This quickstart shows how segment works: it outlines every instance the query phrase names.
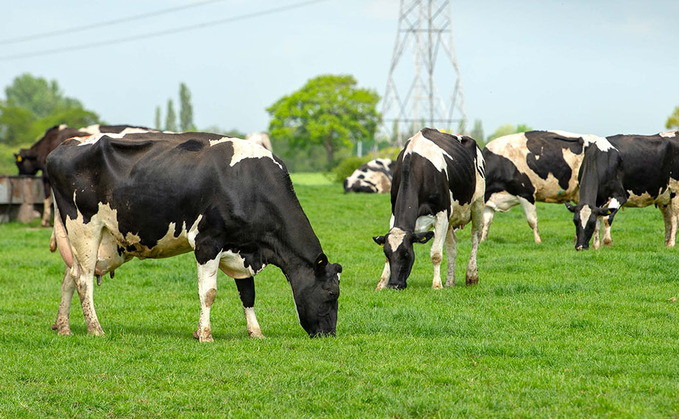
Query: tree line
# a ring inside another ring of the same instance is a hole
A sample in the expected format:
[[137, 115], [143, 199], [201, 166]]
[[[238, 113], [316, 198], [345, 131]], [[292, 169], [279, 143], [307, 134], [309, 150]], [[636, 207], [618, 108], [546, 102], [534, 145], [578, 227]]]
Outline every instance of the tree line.
[[[375, 150], [386, 149], [382, 155], [392, 155], [393, 139], [375, 135], [382, 118], [376, 107], [381, 98], [374, 89], [359, 87], [356, 79], [350, 75], [321, 75], [308, 80], [300, 89], [282, 97], [266, 108], [270, 116], [268, 129], [276, 154], [284, 158], [292, 171], [323, 171], [335, 166], [339, 162], [353, 155], [355, 146], [360, 142], [365, 150]], [[80, 127], [103, 122], [97, 113], [84, 107], [79, 100], [65, 95], [56, 81], [33, 76], [27, 73], [16, 77], [11, 85], [5, 87], [5, 98], [0, 100], [0, 144], [7, 146], [30, 145], [52, 126], [62, 124], [74, 127]], [[195, 131], [194, 115], [190, 92], [185, 83], [179, 83], [179, 114], [176, 113], [173, 98], [167, 100], [164, 122], [160, 105], [155, 108], [155, 129], [171, 131]], [[475, 120], [473, 126], [469, 131], [462, 123], [458, 128], [458, 133], [472, 136], [481, 144], [503, 135], [532, 130], [527, 124], [504, 124], [485, 138], [481, 120]], [[243, 138], [246, 134], [236, 129], [224, 130], [214, 125], [202, 130]], [[666, 124], [667, 129], [679, 129], [679, 105], [668, 118]], [[136, 123], [136, 121], [116, 121], [113, 123]], [[412, 126], [413, 133], [421, 127]]]

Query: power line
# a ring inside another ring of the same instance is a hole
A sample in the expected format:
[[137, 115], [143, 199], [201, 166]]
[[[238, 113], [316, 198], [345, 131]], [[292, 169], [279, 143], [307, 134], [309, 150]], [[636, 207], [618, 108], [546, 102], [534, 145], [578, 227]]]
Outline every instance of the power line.
[[250, 19], [282, 12], [322, 2], [328, 0], [310, 0], [293, 4], [227, 18], [169, 29], [140, 35], [83, 44], [28, 53], [4, 56], [0, 56], [0, 61], [8, 61], [25, 58], [62, 53], [110, 45], [118, 44], [157, 37], [200, 29], [208, 27]]
[[67, 34], [71, 34], [99, 28], [133, 21], [146, 19], [187, 9], [206, 5], [225, 0], [207, 0], [202, 2], [188, 5], [175, 7], [142, 14], [96, 23], [74, 27], [47, 32], [15, 38], [0, 40], [0, 45], [5, 45], [25, 42], [39, 39]]

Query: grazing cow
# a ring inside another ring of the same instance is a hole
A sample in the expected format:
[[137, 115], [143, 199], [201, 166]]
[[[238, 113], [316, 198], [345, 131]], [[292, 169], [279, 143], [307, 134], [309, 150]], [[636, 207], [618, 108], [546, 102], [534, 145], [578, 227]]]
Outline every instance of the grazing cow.
[[269, 137], [266, 133], [258, 132], [254, 132], [256, 133], [251, 133], [247, 135], [245, 139], [250, 141], [263, 147], [270, 151], [273, 151], [271, 142]]
[[147, 128], [124, 125], [92, 125], [85, 128], [78, 129], [74, 129], [62, 124], [50, 128], [45, 132], [44, 136], [40, 139], [28, 149], [20, 149], [18, 154], [14, 154], [16, 164], [20, 175], [35, 175], [38, 171], [42, 171], [42, 178], [45, 196], [44, 201], [42, 221], [41, 222], [42, 226], [49, 226], [51, 218], [51, 191], [49, 178], [45, 172], [45, 164], [47, 155], [66, 139], [73, 137], [81, 137], [99, 133], [144, 132], [148, 131]]
[[531, 131], [500, 137], [488, 143], [482, 152], [486, 163], [486, 184], [484, 218], [484, 225], [482, 240], [486, 239], [496, 211], [506, 212], [517, 205], [521, 205], [529, 225], [533, 231], [535, 243], [541, 243], [535, 202], [562, 203], [572, 200], [577, 200], [578, 186], [577, 175], [583, 156], [583, 142], [593, 140], [596, 136], [576, 134], [560, 131]]
[[622, 207], [643, 207], [655, 204], [661, 211], [665, 225], [665, 244], [669, 247], [674, 247], [676, 239], [677, 221], [679, 211], [679, 137], [673, 132], [648, 136], [638, 135], [618, 135], [599, 140], [586, 146], [583, 161], [579, 175], [580, 188], [578, 205], [566, 204], [569, 210], [574, 213], [574, 222], [576, 229], [576, 250], [588, 249], [590, 239], [594, 236], [594, 248], [600, 247], [599, 233], [602, 229], [603, 245], [612, 245], [610, 230], [616, 212]]
[[391, 184], [393, 176], [393, 172], [396, 162], [389, 159], [378, 158], [370, 161], [362, 165], [357, 169], [348, 177], [344, 180], [343, 184], [345, 193], [350, 192], [381, 193], [388, 193], [391, 188]]
[[216, 295], [218, 269], [234, 279], [242, 300], [249, 336], [262, 337], [254, 311], [255, 292], [253, 276], [269, 264], [280, 267], [290, 283], [300, 323], [310, 336], [335, 334], [341, 265], [329, 263], [313, 230], [297, 199], [288, 173], [282, 161], [263, 148], [248, 141], [205, 133], [142, 133], [100, 135], [69, 139], [48, 156], [47, 169], [51, 177], [58, 214], [55, 218], [55, 235], [60, 253], [67, 266], [62, 286], [62, 298], [54, 328], [62, 335], [70, 334], [69, 313], [73, 292], [77, 288], [89, 334], [103, 335], [93, 304], [93, 276], [108, 273], [133, 258], [162, 258], [193, 251], [197, 262], [198, 284], [201, 312], [195, 337], [201, 341], [211, 341], [210, 310]]
[[[484, 176], [485, 167], [482, 153], [473, 139], [466, 136], [456, 136], [425, 128], [407, 141], [397, 160], [391, 192], [392, 213], [389, 232], [384, 236], [373, 237], [374, 241], [383, 248], [387, 259], [377, 289], [388, 287], [399, 289], [407, 288], [407, 280], [412, 268], [415, 256], [413, 249], [413, 243], [425, 243], [434, 237], [430, 255], [434, 267], [433, 288], [442, 289], [440, 270], [443, 246], [445, 241], [448, 264], [446, 286], [455, 285], [455, 265], [457, 238], [454, 230], [472, 222], [471, 242], [472, 248], [466, 274], [467, 285], [479, 282], [476, 258], [480, 232], [482, 227], [485, 183]], [[434, 232], [429, 231], [433, 226]]]

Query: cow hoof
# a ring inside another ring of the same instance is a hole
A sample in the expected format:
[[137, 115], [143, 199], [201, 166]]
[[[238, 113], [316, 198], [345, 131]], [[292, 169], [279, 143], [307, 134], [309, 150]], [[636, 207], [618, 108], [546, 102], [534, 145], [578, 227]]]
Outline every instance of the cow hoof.
[[455, 286], [455, 282], [454, 280], [452, 281], [446, 281], [445, 286], [446, 287], [448, 287]]
[[249, 338], [258, 339], [265, 339], [265, 337], [262, 333], [261, 331], [248, 331], [248, 334]]
[[[88, 335], [93, 336], [103, 336], [105, 335], [104, 331], [100, 328], [96, 329], [88, 330]], [[70, 330], [69, 333], [70, 335]]]
[[212, 342], [214, 341], [210, 331], [209, 330], [205, 331], [202, 332], [204, 333], [200, 333], [199, 330], [197, 330], [193, 332], [193, 337], [201, 342]]
[[433, 284], [432, 287], [434, 289], [440, 290], [438, 289], [443, 289], [443, 285], [442, 287], [441, 283], [437, 283], [439, 284]]
[[58, 329], [57, 333], [58, 333], [59, 336], [71, 336], [72, 334], [73, 333], [69, 330], [71, 329]]
[[472, 275], [474, 276], [466, 277], [466, 285], [474, 285], [478, 284], [479, 279], [478, 275]]

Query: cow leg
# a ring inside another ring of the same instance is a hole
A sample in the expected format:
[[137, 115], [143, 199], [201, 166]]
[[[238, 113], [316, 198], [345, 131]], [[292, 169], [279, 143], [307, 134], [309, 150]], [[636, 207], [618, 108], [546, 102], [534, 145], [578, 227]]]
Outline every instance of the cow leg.
[[390, 277], [390, 268], [389, 261], [390, 260], [386, 259], [385, 265], [379, 281], [376, 287], [376, 290], [380, 290], [386, 288], [388, 281]]
[[52, 197], [50, 193], [44, 200], [43, 214], [41, 222], [41, 226], [45, 227], [49, 227], [51, 225], [52, 211]]
[[679, 204], [679, 196], [673, 197], [668, 205], [657, 205], [662, 214], [665, 226], [665, 245], [669, 247], [674, 247], [676, 240], [676, 236], [678, 220]]
[[61, 288], [61, 299], [55, 323], [52, 325], [52, 329], [57, 331], [59, 335], [71, 335], [70, 326], [70, 309], [75, 288], [75, 282], [70, 273], [70, 268], [66, 266]]
[[201, 307], [198, 328], [194, 333], [194, 337], [201, 342], [212, 342], [213, 338], [211, 333], [210, 318], [210, 311], [216, 295], [217, 289], [217, 276], [221, 254], [214, 259], [210, 260], [203, 264], [197, 263], [198, 283], [198, 288]]
[[250, 276], [249, 278], [235, 279], [236, 285], [241, 299], [246, 320], [246, 324], [248, 335], [253, 338], [264, 338], [257, 320], [254, 309], [255, 297], [255, 291], [254, 278]]
[[436, 214], [434, 228], [434, 237], [430, 252], [430, 256], [433, 266], [433, 279], [432, 288], [437, 289], [441, 289], [443, 288], [441, 279], [440, 268], [442, 260], [442, 255], [444, 242], [449, 225], [447, 212], [443, 211]]
[[447, 279], [445, 285], [446, 287], [455, 286], [455, 268], [457, 252], [457, 238], [453, 226], [449, 225], [445, 241], [446, 250], [447, 258]]
[[612, 238], [611, 233], [611, 225], [609, 221], [609, 217], [601, 217], [601, 234], [602, 238], [601, 241], [603, 246], [613, 246]]
[[535, 243], [541, 243], [542, 241], [539, 233], [538, 226], [538, 221], [536, 207], [535, 203], [533, 203], [522, 197], [518, 197], [519, 200], [525, 214], [528, 223], [534, 234], [534, 239]]
[[487, 238], [491, 222], [492, 223], [493, 222], [495, 211], [494, 209], [488, 206], [485, 206], [484, 209], [483, 214], [483, 218], [484, 224], [483, 231], [481, 237], [481, 241], [485, 241]]
[[[472, 209], [472, 219], [471, 242], [472, 243], [470, 256], [467, 267], [466, 276], [466, 285], [470, 285], [477, 284], [479, 279], [478, 275], [477, 260], [477, 253], [478, 251], [480, 231], [483, 227], [482, 223], [483, 221], [481, 208]], [[536, 222], [536, 229], [534, 230], [537, 235], [537, 219]], [[533, 209], [536, 209], [533, 204]], [[539, 235], [537, 237], [539, 240]], [[540, 242], [536, 240], [536, 242]]]
[[600, 237], [601, 227], [601, 217], [598, 217], [596, 222], [595, 229], [592, 236], [593, 243], [592, 245], [593, 249], [599, 249], [601, 245]]
[[676, 242], [676, 238], [677, 230], [679, 222], [679, 195], [675, 195], [670, 202], [669, 208], [671, 216], [670, 235], [669, 239], [666, 244], [669, 247], [674, 247]]
[[104, 333], [99, 322], [94, 306], [93, 296], [94, 282], [94, 276], [98, 254], [98, 250], [101, 239], [101, 228], [95, 223], [87, 229], [82, 226], [79, 234], [81, 234], [88, 239], [84, 240], [74, 240], [70, 236], [69, 240], [72, 246], [72, 265], [70, 273], [74, 280], [76, 289], [78, 293], [87, 327], [88, 334], [93, 335], [103, 335]]

